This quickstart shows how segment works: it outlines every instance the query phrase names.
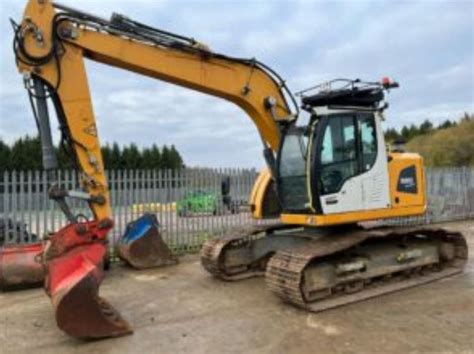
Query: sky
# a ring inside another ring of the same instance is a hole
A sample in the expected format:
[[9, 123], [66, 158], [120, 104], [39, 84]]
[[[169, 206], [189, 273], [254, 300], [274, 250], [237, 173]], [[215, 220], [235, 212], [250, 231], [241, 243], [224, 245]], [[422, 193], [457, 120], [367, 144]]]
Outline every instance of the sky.
[[[146, 0], [59, 0], [65, 4], [108, 19], [113, 11], [149, 25], [192, 37], [210, 46], [213, 51], [240, 57], [255, 57], [279, 72], [293, 92], [333, 78], [358, 78], [374, 81], [386, 76], [396, 79], [402, 86], [388, 95], [390, 106], [384, 128], [401, 126], [429, 119], [436, 123], [449, 119], [456, 119], [465, 112], [474, 112], [474, 0], [439, 1], [435, 0], [412, 1], [394, 0], [312, 1]], [[134, 142], [140, 147], [175, 144], [188, 166], [231, 167], [259, 167], [263, 165], [261, 142], [254, 124], [241, 109], [226, 101], [87, 60], [86, 65], [101, 142], [127, 144]], [[0, 138], [8, 143], [26, 134], [36, 136], [36, 129], [21, 76], [16, 71], [11, 43], [12, 33], [9, 17], [20, 21], [26, 0], [0, 0], [0, 34], [1, 38], [0, 73]]]

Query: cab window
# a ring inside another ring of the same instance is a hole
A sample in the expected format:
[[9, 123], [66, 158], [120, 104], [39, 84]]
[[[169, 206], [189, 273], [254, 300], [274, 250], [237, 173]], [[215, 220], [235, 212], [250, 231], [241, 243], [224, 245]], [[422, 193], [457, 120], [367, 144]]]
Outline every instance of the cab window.
[[338, 192], [346, 180], [350, 178], [370, 170], [375, 163], [377, 155], [377, 143], [375, 121], [373, 114], [366, 114], [360, 113], [356, 115], [329, 116], [323, 135], [320, 154], [320, 163], [321, 168], [319, 181], [321, 194], [329, 194]]
[[341, 187], [344, 181], [358, 173], [357, 148], [355, 116], [347, 116], [331, 117], [330, 118], [324, 132], [321, 149], [321, 187], [322, 194], [336, 193]]
[[284, 210], [289, 211], [303, 210], [307, 208], [308, 199], [308, 195], [306, 177], [306, 163], [308, 144], [308, 130], [299, 128], [289, 132], [284, 138], [280, 150], [279, 158], [278, 187], [280, 199]]
[[377, 143], [376, 134], [375, 123], [373, 115], [362, 116], [359, 120], [360, 124], [361, 142], [361, 170], [364, 172], [370, 170], [374, 164], [377, 156]]

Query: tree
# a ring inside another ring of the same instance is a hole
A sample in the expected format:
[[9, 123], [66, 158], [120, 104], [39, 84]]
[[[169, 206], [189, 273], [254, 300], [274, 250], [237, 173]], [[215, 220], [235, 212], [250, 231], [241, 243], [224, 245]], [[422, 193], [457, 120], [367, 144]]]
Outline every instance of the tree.
[[120, 168], [129, 169], [136, 169], [141, 168], [142, 164], [142, 161], [140, 153], [136, 144], [132, 143], [124, 148], [122, 154], [122, 166], [120, 166]]
[[386, 130], [384, 136], [385, 134], [385, 140], [388, 142], [392, 142], [399, 139], [401, 136], [395, 128], [390, 128]]
[[171, 160], [171, 156], [169, 148], [168, 149], [167, 145], [164, 145], [162, 150], [161, 157], [161, 167], [164, 169], [170, 169], [172, 161]]
[[468, 122], [474, 120], [474, 114], [472, 114], [470, 115], [469, 113], [465, 112], [463, 118], [462, 117], [461, 122], [465, 122], [466, 121]]
[[147, 169], [152, 169], [154, 168], [153, 164], [152, 155], [152, 150], [148, 148], [144, 148], [142, 152], [142, 168]]
[[418, 130], [417, 128], [417, 135], [424, 134], [431, 132], [433, 129], [433, 125], [429, 120], [425, 120], [420, 126]]
[[401, 130], [401, 135], [405, 140], [409, 140], [410, 136], [410, 131], [408, 127], [404, 126], [403, 126]]
[[74, 163], [71, 159], [69, 155], [70, 152], [66, 152], [67, 147], [60, 146], [56, 149], [57, 160], [58, 158], [58, 164], [60, 169], [69, 169], [74, 167]]
[[183, 161], [181, 156], [177, 150], [176, 149], [174, 145], [171, 145], [170, 154], [171, 164], [170, 168], [174, 170], [181, 169], [183, 166]]
[[3, 171], [11, 169], [10, 156], [11, 152], [10, 151], [10, 147], [0, 139], [0, 171]]
[[101, 151], [104, 165], [105, 169], [111, 169], [112, 163], [111, 159], [112, 153], [112, 151], [109, 145], [110, 144], [107, 144], [101, 148]]
[[10, 159], [11, 163], [11, 167], [13, 170], [17, 170], [28, 169], [28, 158], [25, 153], [25, 145], [24, 138], [19, 138], [13, 145], [11, 149], [11, 154]]
[[43, 166], [42, 161], [42, 150], [41, 141], [39, 137], [40, 136], [37, 136], [33, 138], [28, 140], [26, 146], [27, 144], [27, 152], [30, 158], [31, 164], [30, 169], [38, 170], [42, 169]]
[[447, 120], [446, 120], [442, 123], [438, 125], [437, 129], [439, 130], [442, 129], [446, 129], [456, 125], [456, 123], [449, 120], [449, 119]]
[[157, 169], [158, 169], [162, 168], [163, 164], [162, 159], [162, 155], [160, 151], [160, 150], [156, 144], [153, 144], [151, 150], [151, 164], [152, 168]]
[[110, 156], [110, 169], [117, 169], [121, 168], [122, 153], [120, 148], [118, 144], [117, 143], [113, 143]]
[[[131, 144], [122, 148], [116, 143], [111, 144], [105, 144], [101, 149], [105, 169], [179, 169], [184, 165], [182, 157], [173, 144], [170, 148], [165, 145], [162, 150], [154, 143], [151, 148], [139, 149], [136, 144]], [[42, 149], [39, 137], [33, 137], [26, 136], [18, 139], [10, 145], [7, 144], [0, 139], [0, 171], [9, 170], [29, 170], [42, 169]], [[58, 161], [58, 167], [61, 169], [69, 169], [73, 168], [73, 157], [70, 156], [70, 152], [66, 152], [62, 146], [54, 148]]]
[[409, 140], [415, 137], [420, 134], [420, 130], [415, 124], [411, 124], [409, 128], [409, 135], [408, 140]]

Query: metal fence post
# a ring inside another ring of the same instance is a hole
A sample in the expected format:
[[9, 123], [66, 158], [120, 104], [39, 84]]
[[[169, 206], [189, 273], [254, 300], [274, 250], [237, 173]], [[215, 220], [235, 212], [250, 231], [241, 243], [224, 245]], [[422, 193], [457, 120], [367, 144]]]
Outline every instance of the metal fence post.
[[[258, 172], [253, 169], [233, 168], [185, 168], [177, 170], [107, 170], [113, 218], [115, 222], [114, 232], [110, 235], [111, 247], [115, 246], [117, 239], [124, 231], [127, 223], [147, 212], [154, 213], [158, 217], [165, 242], [169, 243], [173, 250], [180, 252], [197, 251], [206, 238], [220, 235], [234, 228], [252, 224], [266, 224], [267, 220], [257, 221], [253, 220], [247, 202]], [[48, 184], [47, 173], [43, 171], [4, 171], [0, 176], [0, 220], [5, 224], [11, 222], [22, 227], [25, 223], [29, 234], [25, 241], [33, 241], [33, 233], [41, 237], [48, 232], [55, 231], [66, 224], [66, 220], [52, 201], [48, 197]], [[383, 221], [392, 225], [409, 225], [474, 218], [474, 168], [463, 167], [459, 168], [427, 168], [425, 176], [428, 211], [424, 216], [417, 217], [399, 218]], [[213, 194], [217, 199], [216, 216], [211, 209], [187, 215], [178, 215], [178, 204], [189, 192], [198, 190]], [[223, 205], [221, 183], [226, 176], [230, 177], [230, 199], [239, 204], [239, 212], [235, 215]], [[74, 189], [78, 187], [77, 174], [73, 171], [57, 171], [58, 181], [65, 189]], [[74, 213], [85, 213], [85, 203], [75, 200], [69, 200]], [[16, 242], [17, 236], [6, 233], [4, 242]], [[245, 202], [245, 207], [240, 205], [241, 201]]]

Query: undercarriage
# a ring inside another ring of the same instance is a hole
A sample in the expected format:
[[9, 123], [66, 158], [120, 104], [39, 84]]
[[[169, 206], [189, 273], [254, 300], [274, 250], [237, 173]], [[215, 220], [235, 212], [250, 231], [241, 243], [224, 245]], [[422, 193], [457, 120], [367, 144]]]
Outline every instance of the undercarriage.
[[366, 229], [362, 227], [355, 226], [321, 229], [304, 228], [292, 225], [274, 224], [265, 226], [239, 230], [222, 238], [208, 241], [202, 248], [201, 261], [205, 269], [218, 278], [230, 281], [243, 279], [256, 276], [264, 276], [269, 289], [285, 301], [309, 311], [316, 312], [377, 296], [440, 279], [462, 272], [468, 253], [466, 241], [460, 233], [433, 227], [414, 228], [408, 227]]

